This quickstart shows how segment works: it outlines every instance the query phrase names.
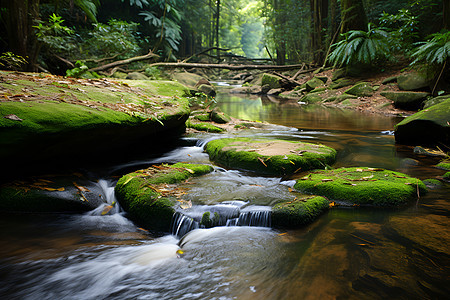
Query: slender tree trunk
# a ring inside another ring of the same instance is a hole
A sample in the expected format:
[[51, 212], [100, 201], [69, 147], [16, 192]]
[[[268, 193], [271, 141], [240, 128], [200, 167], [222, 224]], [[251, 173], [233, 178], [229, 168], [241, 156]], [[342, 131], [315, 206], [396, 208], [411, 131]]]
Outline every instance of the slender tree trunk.
[[341, 33], [345, 33], [351, 30], [360, 30], [367, 31], [367, 19], [363, 5], [363, 0], [341, 0], [341, 18], [342, 22], [341, 29]]
[[[220, 10], [220, 0], [217, 0], [216, 17], [216, 47], [218, 48], [220, 47], [219, 32]], [[220, 63], [220, 50], [217, 50], [217, 56]]]
[[450, 30], [450, 1], [448, 0], [443, 0], [443, 28], [449, 30]]

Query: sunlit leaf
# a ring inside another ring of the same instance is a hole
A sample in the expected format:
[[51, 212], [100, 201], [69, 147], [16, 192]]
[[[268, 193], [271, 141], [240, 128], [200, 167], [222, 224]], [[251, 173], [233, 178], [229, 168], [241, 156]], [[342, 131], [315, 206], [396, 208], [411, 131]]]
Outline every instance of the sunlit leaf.
[[112, 205], [107, 205], [107, 207], [106, 205], [101, 213], [101, 215], [105, 215], [109, 213], [113, 207]]

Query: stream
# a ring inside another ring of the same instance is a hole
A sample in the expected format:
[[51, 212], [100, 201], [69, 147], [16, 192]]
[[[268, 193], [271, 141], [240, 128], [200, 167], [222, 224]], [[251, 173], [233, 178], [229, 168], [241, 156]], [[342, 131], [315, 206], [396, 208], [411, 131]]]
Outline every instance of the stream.
[[[187, 214], [194, 218], [202, 215], [205, 206], [226, 207], [236, 218], [223, 226], [203, 230], [189, 224], [189, 230], [176, 226], [174, 233], [161, 236], [139, 228], [126, 218], [124, 212], [116, 205], [112, 214], [101, 215], [102, 207], [83, 215], [49, 214], [0, 214], [0, 296], [4, 299], [386, 299], [446, 299], [450, 293], [448, 282], [449, 275], [448, 228], [450, 184], [434, 189], [406, 207], [387, 209], [380, 208], [340, 207], [331, 209], [312, 224], [297, 230], [280, 231], [272, 229], [264, 211], [281, 199], [292, 197], [289, 189], [293, 183], [292, 179], [256, 176], [250, 173], [216, 167], [214, 172], [192, 180], [186, 200], [191, 200], [194, 206]], [[250, 129], [239, 132], [243, 136], [263, 136], [322, 143], [338, 151], [336, 167], [354, 166], [384, 168], [399, 171], [423, 180], [443, 175], [444, 171], [432, 167], [440, 160], [435, 158], [414, 156], [412, 147], [396, 145], [392, 131], [399, 118], [316, 106], [300, 106], [295, 102], [273, 98], [219, 94], [216, 103], [223, 111], [237, 118], [270, 123], [269, 129]], [[99, 174], [97, 184], [109, 205], [115, 203], [114, 187], [117, 175], [155, 163], [186, 161], [198, 163], [211, 163], [202, 148], [206, 142], [225, 135], [197, 132], [181, 139], [179, 147], [157, 158], [142, 159], [121, 165], [107, 166], [102, 170], [89, 170]], [[258, 212], [256, 222], [245, 218], [249, 212]]]

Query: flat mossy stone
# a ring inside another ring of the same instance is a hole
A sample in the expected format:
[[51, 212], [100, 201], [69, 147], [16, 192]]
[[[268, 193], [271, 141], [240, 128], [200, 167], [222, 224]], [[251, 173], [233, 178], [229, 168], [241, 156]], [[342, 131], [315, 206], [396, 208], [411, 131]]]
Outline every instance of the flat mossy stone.
[[395, 107], [404, 109], [413, 110], [417, 110], [429, 94], [425, 92], [395, 91], [384, 91], [379, 94], [393, 101]]
[[313, 93], [317, 93], [322, 92], [327, 90], [327, 88], [325, 87], [318, 87], [313, 90], [309, 92], [311, 93], [309, 94]]
[[272, 226], [276, 228], [297, 228], [312, 223], [319, 216], [329, 209], [331, 203], [326, 198], [319, 196], [314, 196], [308, 198], [296, 199], [292, 201], [280, 203], [276, 204], [272, 209]]
[[218, 127], [210, 123], [202, 122], [196, 123], [198, 122], [190, 122], [189, 120], [187, 121], [186, 122], [186, 127], [189, 128], [195, 129], [195, 130], [208, 132], [215, 133], [220, 133], [225, 131], [225, 129]]
[[0, 104], [0, 162], [4, 167], [17, 169], [18, 164], [26, 165], [31, 164], [37, 168], [58, 165], [63, 161], [65, 165], [71, 163], [87, 162], [90, 158], [98, 160], [98, 153], [106, 153], [100, 157], [114, 156], [133, 143], [145, 144], [151, 138], [169, 139], [179, 136], [185, 129], [185, 122], [189, 115], [188, 88], [178, 83], [169, 81], [131, 80], [114, 81], [110, 80], [88, 80], [58, 77], [41, 77], [36, 74], [15, 73], [0, 71], [0, 89], [12, 95], [21, 93], [23, 100], [13, 97], [4, 99]]
[[197, 74], [186, 72], [176, 72], [170, 77], [174, 80], [182, 84], [190, 87], [194, 87], [200, 80], [204, 79], [203, 77]]
[[423, 182], [418, 179], [410, 177], [401, 173], [388, 170], [372, 168], [364, 168], [342, 168], [331, 170], [326, 170], [314, 172], [296, 181], [294, 188], [302, 192], [326, 197], [331, 200], [340, 201], [350, 204], [381, 206], [395, 206], [404, 204], [413, 199], [417, 199], [418, 194], [424, 194], [427, 190]]
[[267, 73], [264, 73], [262, 77], [261, 84], [261, 86], [267, 85], [271, 88], [269, 89], [276, 89], [281, 87], [281, 82], [282, 78], [278, 76]]
[[432, 106], [440, 103], [446, 101], [444, 100], [450, 99], [450, 95], [448, 94], [449, 95], [444, 95], [440, 96], [425, 100], [423, 103], [423, 109], [426, 109]]
[[345, 93], [353, 95], [360, 97], [364, 97], [367, 96], [369, 97], [373, 95], [374, 93], [374, 91], [370, 83], [366, 82], [361, 82], [357, 84], [345, 91]]
[[390, 76], [392, 77], [388, 77], [381, 81], [383, 82], [380, 83], [384, 84], [393, 83], [391, 82], [395, 82], [397, 81], [397, 77], [399, 76]]
[[351, 85], [353, 82], [353, 80], [346, 78], [340, 78], [329, 85], [329, 88], [332, 89], [337, 89]]
[[436, 179], [426, 179], [422, 181], [427, 187], [433, 189], [437, 188], [441, 188], [443, 185], [443, 184], [440, 180]]
[[427, 145], [442, 145], [440, 144], [449, 145], [450, 143], [450, 98], [440, 103], [418, 112], [404, 119], [394, 126], [395, 141], [399, 143], [418, 145], [418, 144]]
[[226, 167], [252, 171], [263, 174], [280, 175], [289, 175], [301, 171], [323, 168], [327, 165], [333, 163], [337, 152], [333, 149], [323, 145], [291, 141], [279, 140], [243, 138], [227, 138], [214, 140], [207, 143], [205, 150], [213, 162]]
[[345, 77], [347, 74], [347, 73], [346, 69], [342, 68], [340, 69], [338, 69], [334, 70], [331, 80], [334, 81], [332, 82], [336, 81], [341, 78]]
[[410, 91], [418, 90], [421, 89], [426, 88], [430, 85], [431, 81], [431, 80], [424, 75], [421, 74], [417, 72], [413, 72], [405, 74], [404, 74], [397, 76], [397, 81], [398, 85], [401, 90]]
[[206, 112], [202, 112], [202, 113], [197, 114], [193, 116], [194, 119], [205, 122], [211, 121], [210, 117], [210, 113]]
[[120, 178], [115, 188], [115, 193], [122, 208], [128, 213], [129, 217], [140, 225], [148, 229], [167, 232], [170, 228], [172, 217], [175, 211], [176, 199], [174, 196], [167, 195], [167, 190], [163, 191], [160, 189], [168, 184], [177, 184], [182, 182], [191, 177], [204, 175], [213, 171], [212, 167], [207, 165], [197, 164], [178, 163], [173, 165], [166, 165], [154, 166], [127, 174]]
[[316, 77], [311, 78], [313, 79], [308, 80], [305, 84], [306, 89], [307, 91], [311, 91], [319, 87], [324, 85], [324, 82], [318, 78]]

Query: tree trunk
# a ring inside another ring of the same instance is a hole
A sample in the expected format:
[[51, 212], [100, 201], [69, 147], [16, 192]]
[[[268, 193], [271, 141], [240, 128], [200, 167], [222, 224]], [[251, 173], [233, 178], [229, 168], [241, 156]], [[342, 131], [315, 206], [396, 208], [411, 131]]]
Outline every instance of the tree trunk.
[[362, 0], [341, 0], [341, 18], [342, 22], [341, 27], [341, 33], [345, 33], [351, 30], [360, 30], [367, 31], [367, 18], [364, 9]]
[[27, 59], [29, 64], [27, 69], [31, 71], [35, 71], [35, 64], [38, 50], [36, 37], [34, 36], [33, 27], [33, 20], [39, 16], [39, 0], [2, 0], [1, 5], [5, 10], [1, 13], [5, 24], [7, 41], [8, 45], [8, 50]]
[[449, 30], [450, 30], [450, 1], [448, 0], [443, 0], [443, 28]]
[[323, 33], [323, 29], [327, 27], [328, 11], [328, 0], [310, 0], [311, 14], [312, 12], [313, 30], [311, 36], [312, 41], [311, 41], [313, 56], [313, 61], [318, 64], [322, 64], [323, 60], [324, 60], [325, 44]]
[[[220, 12], [220, 0], [217, 0], [216, 17], [216, 47], [219, 48], [220, 48], [219, 31]], [[217, 50], [217, 55], [219, 63], [220, 61], [220, 52], [221, 51]]]

